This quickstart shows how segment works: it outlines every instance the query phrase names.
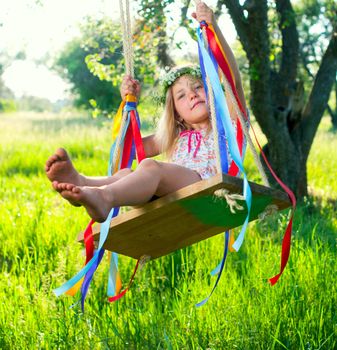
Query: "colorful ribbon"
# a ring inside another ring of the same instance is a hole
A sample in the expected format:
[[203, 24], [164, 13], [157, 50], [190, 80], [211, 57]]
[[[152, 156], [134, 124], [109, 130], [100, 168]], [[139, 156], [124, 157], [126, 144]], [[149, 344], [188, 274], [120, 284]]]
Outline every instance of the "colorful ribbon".
[[[241, 102], [238, 96], [234, 81], [234, 75], [230, 66], [228, 60], [212, 25], [209, 25], [204, 22], [202, 22], [200, 28], [205, 28], [206, 33], [208, 42], [210, 55], [214, 56], [214, 60], [219, 66], [229, 83], [232, 90], [237, 103], [241, 112], [246, 119], [248, 119], [247, 111], [243, 107]], [[237, 132], [236, 137], [237, 143], [241, 157], [243, 158], [243, 154], [244, 136], [241, 124], [239, 118], [237, 118], [236, 125]], [[228, 170], [228, 174], [232, 176], [238, 175], [239, 170], [236, 163], [232, 162]]]
[[[216, 61], [220, 67], [229, 83], [240, 110], [248, 122], [250, 124], [250, 121], [246, 112], [242, 105], [235, 87], [234, 76], [230, 66], [212, 25], [209, 25], [204, 22], [199, 26], [202, 28], [204, 27], [207, 35], [209, 51], [210, 55], [215, 57], [212, 62]], [[293, 193], [278, 177], [273, 170], [266, 157], [258, 141], [254, 128], [250, 125], [263, 158], [272, 175], [289, 196], [292, 204], [292, 209], [291, 216], [284, 234], [282, 245], [281, 261], [280, 272], [268, 280], [273, 286], [282, 274], [289, 259], [291, 244], [291, 237], [293, 218], [296, 205], [296, 199]], [[238, 118], [237, 131], [237, 143], [239, 147], [240, 154], [243, 156], [244, 152], [243, 131]], [[198, 29], [199, 49], [199, 54], [201, 63], [202, 65], [204, 60], [203, 55], [203, 50], [200, 49], [200, 43], [202, 40], [200, 29]], [[236, 175], [239, 169], [236, 169], [236, 161], [232, 162], [228, 171], [229, 175]], [[236, 241], [232, 246], [236, 251], [242, 243], [243, 236], [242, 231]], [[216, 113], [218, 117], [219, 112], [217, 109]], [[219, 270], [220, 263], [218, 267], [214, 270]]]
[[[258, 140], [254, 129], [252, 125], [250, 125], [262, 156], [266, 164], [272, 175], [278, 183], [288, 195], [292, 204], [292, 210], [290, 218], [285, 231], [282, 243], [281, 261], [280, 272], [269, 280], [272, 285], [274, 285], [282, 274], [288, 261], [290, 253], [292, 228], [294, 212], [296, 208], [296, 199], [294, 194], [279, 178], [275, 173], [267, 159]], [[234, 96], [242, 113], [246, 118], [249, 123], [249, 119], [247, 116], [239, 98], [235, 86], [233, 78], [233, 74], [227, 61], [214, 29], [212, 25], [207, 25], [206, 30], [208, 40], [211, 50], [217, 59], [217, 61], [224, 73], [231, 86]], [[242, 128], [240, 127], [237, 134], [238, 143], [240, 146], [241, 133], [243, 138]], [[231, 170], [229, 170], [229, 174], [231, 174]]]
[[[249, 220], [252, 197], [251, 191], [243, 166], [242, 160], [243, 138], [239, 139], [236, 136], [241, 134], [239, 132], [235, 136], [226, 100], [222, 88], [217, 71], [219, 61], [223, 63], [220, 67], [223, 71], [227, 79], [233, 83], [232, 73], [227, 61], [223, 56], [221, 61], [218, 55], [224, 56], [224, 52], [220, 50], [213, 52], [211, 48], [215, 47], [209, 43], [209, 51], [206, 51], [201, 28], [198, 28], [197, 32], [199, 57], [204, 86], [207, 86], [206, 81], [206, 75], [212, 83], [212, 91], [214, 98], [215, 110], [217, 127], [219, 135], [219, 141], [220, 161], [222, 168], [222, 172], [232, 175], [236, 175], [240, 169], [243, 176], [243, 193], [247, 208], [247, 215], [239, 235], [237, 239], [232, 246], [237, 252], [241, 246]], [[198, 306], [204, 305], [209, 299], [216, 287], [220, 279], [227, 256], [229, 240], [229, 231], [225, 232], [225, 248], [222, 260], [216, 269], [218, 273], [217, 279], [210, 294], [201, 302], [196, 305]], [[207, 32], [208, 26], [202, 23], [200, 27], [205, 27], [209, 42], [215, 40], [216, 35], [210, 36]], [[229, 166], [227, 156], [227, 145], [233, 162]], [[237, 131], [242, 130], [239, 120], [237, 126]], [[235, 88], [234, 84], [231, 85]]]
[[[136, 110], [136, 97], [127, 95], [126, 102], [122, 101], [113, 123], [112, 132], [113, 143], [110, 150], [108, 177], [119, 170], [127, 167], [131, 167], [135, 154], [137, 155], [138, 162], [140, 162], [145, 158], [145, 154], [140, 133], [140, 122], [138, 114]], [[82, 310], [84, 310], [84, 304], [88, 289], [92, 280], [93, 276], [99, 265], [104, 255], [103, 247], [109, 232], [111, 219], [117, 216], [119, 212], [119, 208], [112, 208], [105, 222], [102, 223], [100, 229], [100, 237], [98, 247], [95, 253], [92, 232], [93, 219], [90, 221], [84, 233], [84, 238], [86, 249], [86, 264], [77, 274], [53, 292], [58, 296], [64, 293], [74, 295], [81, 287], [81, 300]], [[112, 253], [110, 264], [108, 283], [108, 291], [109, 301], [117, 300], [126, 293], [132, 282], [138, 267], [138, 261], [135, 270], [127, 288], [120, 294], [121, 282], [118, 270], [118, 253]], [[125, 123], [122, 123], [123, 112], [124, 110], [127, 114]], [[114, 165], [112, 158], [116, 154]]]
[[[243, 195], [246, 202], [247, 210], [247, 215], [240, 233], [237, 239], [233, 245], [233, 248], [238, 251], [243, 241], [246, 228], [248, 224], [251, 206], [251, 202], [252, 196], [251, 191], [243, 165], [240, 152], [236, 141], [226, 101], [216, 69], [209, 55], [204, 46], [202, 33], [200, 28], [198, 28], [198, 42], [202, 57], [202, 62], [204, 66], [204, 70], [212, 83], [212, 87], [214, 98], [217, 114], [217, 121], [223, 128], [226, 132], [229, 151], [233, 160], [243, 175]], [[221, 158], [226, 156], [225, 152], [221, 152], [220, 155]], [[205, 77], [202, 78], [206, 81]]]

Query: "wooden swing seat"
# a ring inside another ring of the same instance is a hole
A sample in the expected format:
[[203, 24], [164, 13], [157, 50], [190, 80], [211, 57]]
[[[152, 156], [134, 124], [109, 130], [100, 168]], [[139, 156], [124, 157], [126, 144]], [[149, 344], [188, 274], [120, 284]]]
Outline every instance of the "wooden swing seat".
[[[231, 193], [242, 194], [243, 179], [223, 174], [218, 174], [213, 177], [188, 186], [170, 194], [150, 202], [140, 207], [135, 208], [116, 217], [111, 222], [108, 237], [103, 247], [108, 250], [137, 259], [145, 255], [153, 259], [166, 255], [174, 251], [228, 230], [242, 225], [246, 217], [247, 213], [245, 202], [240, 200], [236, 202], [243, 206], [244, 210], [236, 210], [235, 214], [231, 213], [230, 209], [225, 199], [214, 197], [214, 191], [224, 188]], [[270, 205], [276, 205], [279, 211], [292, 206], [286, 193], [250, 182], [253, 197], [251, 210], [250, 221], [254, 220]], [[94, 240], [99, 240], [100, 224], [93, 226]], [[78, 237], [78, 241], [83, 241], [83, 231]]]

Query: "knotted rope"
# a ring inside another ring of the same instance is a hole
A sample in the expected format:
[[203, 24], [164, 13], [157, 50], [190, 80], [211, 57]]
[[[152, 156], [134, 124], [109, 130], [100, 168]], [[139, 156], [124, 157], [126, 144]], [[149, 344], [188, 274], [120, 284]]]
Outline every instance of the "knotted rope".
[[238, 194], [234, 193], [230, 193], [229, 190], [222, 188], [223, 189], [216, 190], [214, 193], [214, 197], [217, 199], [225, 199], [227, 203], [229, 206], [231, 213], [234, 214], [236, 213], [236, 210], [242, 210], [245, 208], [244, 207], [238, 204], [236, 200], [244, 201], [245, 199], [243, 195]]
[[276, 213], [279, 209], [277, 205], [271, 204], [272, 205], [268, 205], [263, 212], [258, 215], [259, 220], [262, 221], [268, 216], [270, 216]]

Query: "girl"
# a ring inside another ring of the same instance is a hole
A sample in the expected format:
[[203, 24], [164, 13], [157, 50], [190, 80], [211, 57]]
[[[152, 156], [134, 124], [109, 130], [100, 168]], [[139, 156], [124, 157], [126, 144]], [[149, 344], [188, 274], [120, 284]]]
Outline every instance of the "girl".
[[[162, 196], [204, 179], [208, 178], [216, 174], [216, 163], [213, 142], [213, 135], [209, 118], [209, 111], [206, 101], [205, 91], [201, 78], [200, 70], [191, 66], [172, 70], [165, 78], [163, 82], [164, 95], [166, 100], [165, 109], [159, 124], [159, 128], [156, 134], [143, 138], [145, 153], [147, 158], [140, 163], [135, 171], [124, 168], [110, 177], [87, 177], [77, 172], [64, 149], [58, 149], [55, 154], [48, 159], [46, 165], [46, 173], [52, 184], [53, 188], [72, 204], [78, 206], [83, 205], [91, 217], [98, 222], [104, 222], [112, 207], [125, 206], [133, 206], [146, 203], [154, 196]], [[245, 108], [244, 96], [239, 71], [233, 54], [218, 27], [211, 9], [205, 3], [199, 3], [193, 16], [199, 22], [204, 21], [213, 25], [233, 71], [237, 91], [242, 104]], [[139, 97], [140, 91], [140, 84], [127, 75], [123, 80], [121, 87], [122, 99], [129, 93]], [[170, 162], [160, 162], [149, 158], [157, 155], [162, 152], [166, 152]]]

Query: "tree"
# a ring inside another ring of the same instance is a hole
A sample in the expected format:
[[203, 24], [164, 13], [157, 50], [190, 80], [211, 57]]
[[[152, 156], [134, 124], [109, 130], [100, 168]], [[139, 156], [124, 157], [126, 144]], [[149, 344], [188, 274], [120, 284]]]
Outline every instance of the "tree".
[[[298, 27], [296, 21], [296, 13], [290, 0], [276, 0], [272, 2], [265, 0], [246, 0], [242, 6], [240, 0], [218, 0], [218, 8], [225, 4], [233, 21], [249, 63], [250, 85], [251, 89], [250, 104], [256, 119], [268, 141], [264, 150], [272, 166], [281, 179], [300, 197], [307, 195], [307, 171], [306, 164], [316, 131], [327, 105], [332, 87], [336, 79], [337, 61], [337, 24], [336, 7], [333, 0], [323, 1], [329, 21], [329, 40], [327, 44], [308, 94], [305, 94], [303, 81], [299, 80], [300, 50], [300, 43]], [[277, 53], [272, 45], [276, 36], [279, 42]], [[272, 18], [277, 25], [277, 29], [272, 27]]]
[[139, 9], [139, 14], [141, 17], [138, 24], [138, 29], [143, 30], [143, 28], [152, 33], [151, 41], [153, 46], [156, 50], [157, 61], [162, 68], [165, 68], [174, 66], [174, 62], [168, 53], [169, 45], [167, 35], [167, 20], [165, 10], [169, 4], [173, 3], [173, 0], [165, 0], [161, 1], [149, 0], [140, 0], [139, 3], [140, 11]]
[[[70, 82], [72, 83], [72, 91], [75, 96], [75, 105], [78, 107], [90, 108], [90, 101], [96, 101], [102, 110], [111, 111], [118, 107], [119, 99], [118, 89], [109, 81], [104, 80], [99, 76], [94, 76], [90, 71], [86, 63], [86, 57], [90, 54], [94, 54], [95, 50], [94, 45], [88, 45], [87, 42], [90, 39], [86, 36], [89, 34], [83, 31], [86, 27], [82, 30], [82, 37], [74, 39], [67, 44], [59, 55], [55, 63], [55, 67], [62, 76]], [[108, 58], [104, 58], [104, 63], [109, 64], [114, 64], [112, 62], [115, 57], [110, 57]], [[92, 23], [90, 20], [88, 26]]]
[[[304, 81], [308, 81], [311, 85], [319, 66], [325, 50], [325, 43], [328, 41], [331, 34], [331, 21], [333, 21], [332, 16], [334, 15], [332, 5], [325, 1], [309, 1], [307, 0], [296, 3], [295, 10], [301, 20], [298, 24], [298, 28], [300, 35], [300, 60], [303, 67], [303, 73], [302, 77]], [[327, 110], [331, 117], [332, 126], [336, 131], [337, 127], [337, 75], [332, 93], [335, 95], [335, 107], [333, 107], [327, 102]], [[317, 28], [318, 24], [320, 28]]]
[[[120, 24], [113, 24], [110, 19], [106, 18], [100, 19], [86, 18], [85, 22], [80, 26], [81, 36], [69, 42], [59, 56], [55, 64], [56, 68], [64, 77], [72, 83], [72, 90], [76, 96], [75, 102], [77, 106], [81, 106], [85, 108], [94, 107], [95, 111], [101, 112], [105, 114], [109, 114], [115, 112], [120, 102], [119, 84], [122, 76], [125, 72]], [[153, 33], [148, 29], [148, 34], [140, 35], [135, 34], [134, 51], [134, 56], [135, 76], [142, 81], [153, 83], [154, 75], [156, 64], [156, 58], [151, 52], [151, 47], [146, 42]], [[138, 22], [135, 28], [139, 28]]]
[[13, 93], [5, 84], [4, 80], [3, 80], [2, 76], [5, 70], [8, 66], [11, 61], [11, 58], [6, 54], [2, 53], [0, 57], [0, 112], [6, 111], [10, 111], [15, 110], [14, 94]]

